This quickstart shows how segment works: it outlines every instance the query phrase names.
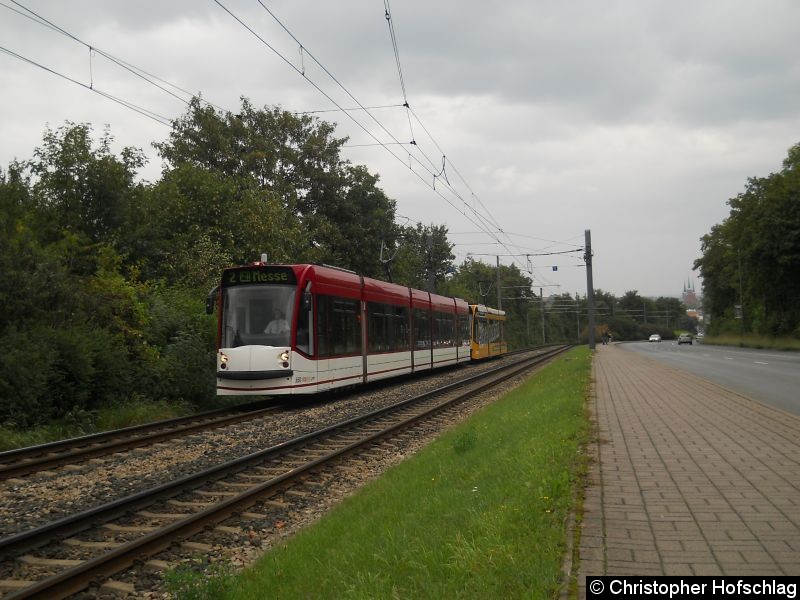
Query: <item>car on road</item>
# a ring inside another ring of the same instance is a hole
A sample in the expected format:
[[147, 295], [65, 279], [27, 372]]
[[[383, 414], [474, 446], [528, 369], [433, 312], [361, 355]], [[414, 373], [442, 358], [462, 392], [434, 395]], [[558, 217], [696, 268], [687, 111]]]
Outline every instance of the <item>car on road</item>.
[[687, 343], [691, 345], [693, 344], [693, 340], [691, 335], [688, 333], [681, 333], [678, 338], [677, 341], [678, 345], [682, 344]]
[[662, 339], [660, 335], [658, 334], [651, 334], [649, 338], [649, 342], [661, 342]]

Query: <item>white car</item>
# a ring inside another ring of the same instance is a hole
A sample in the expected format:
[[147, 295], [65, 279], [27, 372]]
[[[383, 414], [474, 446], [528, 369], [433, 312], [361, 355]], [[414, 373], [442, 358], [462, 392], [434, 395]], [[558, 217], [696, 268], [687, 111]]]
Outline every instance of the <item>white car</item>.
[[660, 335], [658, 334], [652, 334], [649, 338], [649, 342], [661, 342], [662, 339]]
[[686, 343], [687, 343], [692, 346], [693, 341], [692, 336], [688, 333], [681, 333], [678, 338], [677, 340], [677, 344], [680, 345]]

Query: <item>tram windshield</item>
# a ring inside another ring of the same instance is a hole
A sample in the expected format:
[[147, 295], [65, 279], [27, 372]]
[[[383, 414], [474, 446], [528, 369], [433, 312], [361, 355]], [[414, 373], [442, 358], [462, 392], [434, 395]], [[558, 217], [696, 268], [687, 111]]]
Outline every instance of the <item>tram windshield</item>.
[[223, 288], [222, 307], [222, 348], [230, 348], [249, 345], [286, 346], [291, 345], [291, 328], [296, 290], [295, 286], [279, 285], [238, 285], [234, 287]]

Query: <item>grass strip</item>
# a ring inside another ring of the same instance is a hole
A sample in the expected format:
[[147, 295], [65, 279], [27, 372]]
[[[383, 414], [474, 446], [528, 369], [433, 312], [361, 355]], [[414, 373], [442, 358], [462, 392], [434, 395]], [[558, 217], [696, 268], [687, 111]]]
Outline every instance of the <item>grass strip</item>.
[[33, 428], [19, 429], [12, 427], [0, 426], [0, 451], [42, 444], [140, 424], [192, 414], [193, 408], [187, 403], [173, 403], [135, 398], [124, 404], [113, 405], [94, 411], [74, 410], [60, 420]]
[[239, 599], [282, 598], [546, 598], [555, 596], [562, 582], [561, 563], [566, 549], [566, 526], [584, 462], [582, 453], [589, 429], [584, 407], [590, 380], [590, 354], [584, 346], [570, 351], [500, 400], [438, 438], [425, 449], [352, 495], [323, 519], [270, 552], [238, 578], [226, 577], [226, 591], [220, 596], [218, 585], [212, 596]]
[[800, 351], [800, 339], [788, 337], [773, 337], [755, 334], [746, 334], [742, 335], [728, 334], [730, 335], [705, 336], [702, 343], [729, 346], [762, 349], [771, 349], [785, 351]]

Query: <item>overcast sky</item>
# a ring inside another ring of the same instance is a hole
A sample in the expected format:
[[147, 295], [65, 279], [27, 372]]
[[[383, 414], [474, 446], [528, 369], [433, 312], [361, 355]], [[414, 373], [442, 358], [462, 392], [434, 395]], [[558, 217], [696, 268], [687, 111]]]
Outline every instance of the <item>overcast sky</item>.
[[[320, 118], [338, 123], [337, 135], [351, 137], [344, 156], [380, 175], [382, 189], [396, 201], [400, 220], [447, 225], [459, 262], [471, 254], [531, 254], [530, 258], [503, 256], [501, 262], [532, 268], [536, 287], [545, 286], [545, 294], [587, 291], [581, 253], [534, 256], [582, 248], [586, 229], [592, 230], [595, 287], [620, 295], [631, 289], [647, 296], [678, 295], [689, 278], [701, 285], [691, 266], [700, 253], [700, 237], [728, 215], [726, 200], [743, 191], [747, 178], [778, 171], [789, 147], [800, 141], [800, 3], [795, 0], [645, 1], [464, 1], [395, 0], [390, 4], [407, 98], [414, 115], [399, 107], [350, 112], [358, 124], [342, 112], [319, 113]], [[289, 111], [329, 110], [337, 107], [309, 82], [313, 82], [342, 107], [398, 105], [404, 101], [383, 4], [380, 0], [320, 1], [219, 0], [260, 36], [260, 41], [212, 0], [69, 0], [0, 0], [0, 43], [2, 47], [84, 84], [171, 119], [183, 114], [187, 105], [110, 62], [85, 46], [7, 9], [27, 7], [86, 43], [234, 112], [242, 95], [259, 107], [277, 105]], [[68, 121], [92, 124], [98, 137], [107, 124], [119, 145], [141, 147], [151, 160], [140, 176], [151, 181], [158, 178], [162, 163], [149, 144], [165, 139], [170, 128], [10, 55], [0, 52], [0, 166], [31, 156], [47, 125], [55, 129]], [[355, 102], [314, 61], [314, 57], [356, 98]], [[269, 8], [305, 50], [273, 18], [263, 7]], [[443, 176], [433, 181], [447, 155]], [[493, 264], [494, 256], [477, 257]]]

